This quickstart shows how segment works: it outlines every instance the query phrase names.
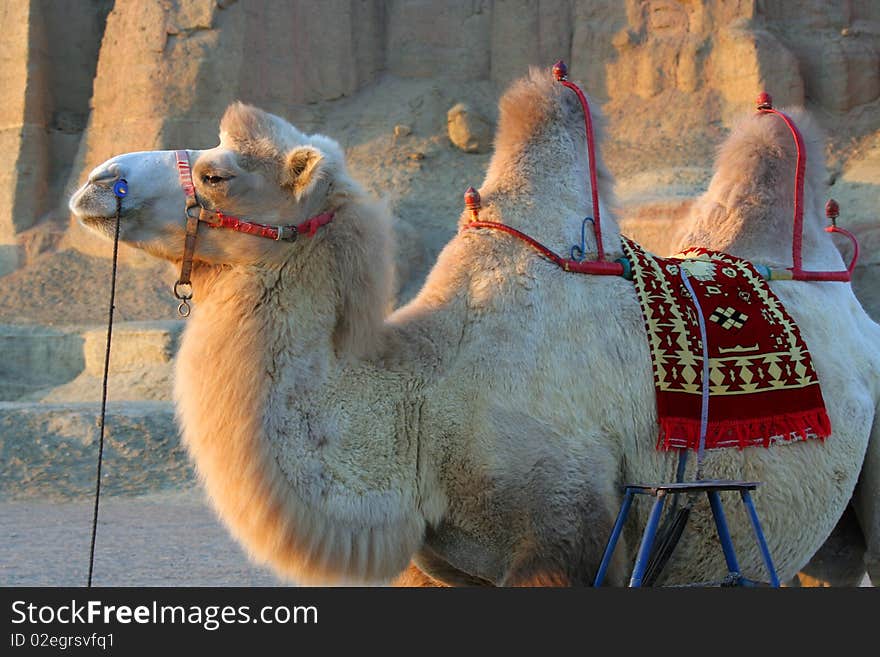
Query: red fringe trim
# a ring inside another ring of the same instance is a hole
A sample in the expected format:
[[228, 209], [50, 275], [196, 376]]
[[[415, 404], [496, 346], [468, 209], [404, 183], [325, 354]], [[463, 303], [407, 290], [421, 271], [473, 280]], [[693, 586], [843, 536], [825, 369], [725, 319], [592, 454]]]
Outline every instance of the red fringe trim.
[[[710, 421], [707, 428], [705, 449], [736, 447], [740, 449], [751, 446], [769, 447], [773, 444], [793, 442], [815, 438], [823, 440], [831, 435], [831, 425], [825, 407], [798, 412], [752, 419], [714, 422]], [[697, 450], [699, 446], [701, 423], [699, 419], [668, 417], [659, 417], [660, 431], [657, 444], [658, 450], [685, 449]]]

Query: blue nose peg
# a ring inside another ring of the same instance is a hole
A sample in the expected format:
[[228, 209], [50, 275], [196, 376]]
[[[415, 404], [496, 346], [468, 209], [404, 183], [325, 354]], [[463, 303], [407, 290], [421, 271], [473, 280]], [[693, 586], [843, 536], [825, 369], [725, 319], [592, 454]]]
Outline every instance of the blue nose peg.
[[124, 179], [120, 179], [113, 185], [113, 191], [116, 197], [120, 199], [124, 198], [128, 193], [128, 182]]

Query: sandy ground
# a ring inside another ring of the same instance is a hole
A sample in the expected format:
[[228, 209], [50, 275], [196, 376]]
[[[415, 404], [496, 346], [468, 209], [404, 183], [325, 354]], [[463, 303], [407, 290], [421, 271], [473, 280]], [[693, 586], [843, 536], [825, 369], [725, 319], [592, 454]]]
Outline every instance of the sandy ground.
[[[187, 491], [158, 493], [137, 497], [114, 497], [102, 499], [95, 559], [94, 586], [286, 586], [267, 569], [253, 565], [209, 509], [200, 490], [192, 489]], [[66, 502], [22, 501], [0, 503], [0, 554], [0, 586], [84, 586], [87, 580], [93, 499]], [[871, 587], [870, 580], [865, 576], [860, 586]]]
[[[251, 564], [207, 506], [199, 490], [101, 499], [93, 581], [95, 586], [278, 586], [284, 584], [269, 571]], [[93, 500], [55, 503], [40, 501], [3, 502], [0, 506], [0, 581], [1, 586], [85, 586], [87, 579]]]

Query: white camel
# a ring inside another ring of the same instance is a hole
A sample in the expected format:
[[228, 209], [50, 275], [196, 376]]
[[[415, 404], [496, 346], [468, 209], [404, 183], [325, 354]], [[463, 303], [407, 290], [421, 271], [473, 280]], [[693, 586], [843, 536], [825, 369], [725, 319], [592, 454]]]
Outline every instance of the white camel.
[[[340, 148], [326, 137], [304, 135], [283, 120], [250, 107], [234, 104], [222, 119], [218, 148], [189, 152], [202, 204], [265, 224], [292, 224], [322, 212], [335, 211], [334, 220], [313, 237], [290, 244], [219, 229], [202, 228], [196, 244], [195, 303], [178, 355], [175, 395], [183, 437], [218, 514], [254, 558], [299, 581], [387, 581], [404, 572], [403, 583], [590, 584], [627, 482], [663, 482], [674, 477], [676, 457], [655, 449], [657, 427], [652, 370], [641, 313], [630, 281], [565, 273], [513, 238], [488, 230], [463, 231], [445, 247], [418, 297], [386, 317], [390, 286], [389, 227], [384, 215], [346, 173]], [[768, 449], [718, 450], [706, 454], [707, 476], [765, 481], [754, 497], [781, 577], [790, 577], [808, 560], [829, 533], [852, 493], [878, 407], [880, 359], [865, 344], [878, 329], [839, 286], [774, 285], [801, 326], [821, 379], [834, 433], [825, 443], [813, 440]], [[562, 252], [577, 236], [589, 201], [582, 117], [577, 101], [548, 74], [535, 72], [509, 89], [501, 100], [496, 149], [482, 190], [484, 219], [511, 224]], [[106, 236], [112, 230], [115, 200], [110, 186], [119, 176], [128, 180], [129, 194], [122, 204], [121, 239], [173, 263], [182, 259], [184, 200], [171, 151], [120, 155], [99, 166], [70, 202], [81, 221]], [[669, 582], [711, 579], [726, 571], [707, 508], [698, 507], [666, 574]], [[728, 516], [744, 574], [760, 578], [763, 566], [746, 517], [736, 507]], [[647, 511], [639, 505], [626, 530], [608, 581], [624, 583]], [[603, 207], [605, 248], [612, 259], [621, 252], [610, 207]], [[603, 168], [598, 181], [607, 202], [611, 179]]]

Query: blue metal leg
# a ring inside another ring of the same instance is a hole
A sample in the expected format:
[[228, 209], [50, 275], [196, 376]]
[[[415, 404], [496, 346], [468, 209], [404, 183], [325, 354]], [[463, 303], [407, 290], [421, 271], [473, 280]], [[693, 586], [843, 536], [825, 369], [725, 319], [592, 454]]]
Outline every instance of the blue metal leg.
[[611, 535], [605, 549], [602, 560], [594, 580], [593, 586], [598, 587], [602, 585], [615, 548], [618, 541], [633, 500], [634, 495], [630, 488], [626, 488], [624, 498]]
[[651, 548], [653, 544], [665, 502], [666, 495], [664, 490], [658, 492], [646, 527], [643, 536], [630, 582], [630, 587], [641, 587], [642, 581], [648, 564]]
[[717, 491], [707, 491], [708, 497], [729, 572], [735, 574], [739, 574], [740, 572], [733, 545], [719, 495]]
[[772, 560], [758, 516], [749, 492], [744, 489], [741, 493], [742, 500], [747, 510], [763, 560], [769, 576], [771, 586], [778, 588], [780, 584], [776, 570]]

